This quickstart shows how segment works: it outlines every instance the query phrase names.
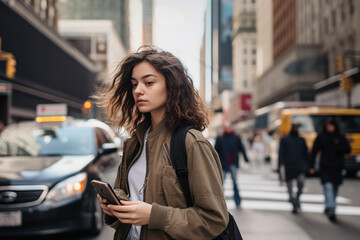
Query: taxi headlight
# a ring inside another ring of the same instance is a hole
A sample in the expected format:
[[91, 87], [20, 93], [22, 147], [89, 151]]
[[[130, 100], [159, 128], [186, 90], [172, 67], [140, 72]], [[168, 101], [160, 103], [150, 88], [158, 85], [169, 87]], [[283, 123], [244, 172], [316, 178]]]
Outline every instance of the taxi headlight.
[[55, 185], [53, 189], [49, 192], [46, 198], [46, 200], [51, 201], [59, 201], [79, 195], [81, 195], [85, 190], [87, 182], [87, 174], [85, 173], [80, 173], [76, 175], [66, 179], [62, 181]]

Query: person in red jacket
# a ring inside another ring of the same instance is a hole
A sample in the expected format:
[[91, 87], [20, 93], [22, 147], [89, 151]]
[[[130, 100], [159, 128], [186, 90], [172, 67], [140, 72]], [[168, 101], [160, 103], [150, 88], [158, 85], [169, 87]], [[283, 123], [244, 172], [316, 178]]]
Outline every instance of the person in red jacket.
[[215, 144], [215, 149], [218, 154], [222, 165], [223, 173], [224, 180], [228, 171], [231, 175], [233, 183], [234, 194], [234, 198], [236, 207], [240, 207], [241, 203], [241, 199], [238, 188], [237, 183], [237, 171], [239, 167], [239, 158], [238, 154], [241, 152], [243, 154], [245, 162], [249, 162], [245, 149], [241, 141], [240, 137], [236, 134], [230, 122], [224, 122], [224, 130], [223, 134], [217, 137]]

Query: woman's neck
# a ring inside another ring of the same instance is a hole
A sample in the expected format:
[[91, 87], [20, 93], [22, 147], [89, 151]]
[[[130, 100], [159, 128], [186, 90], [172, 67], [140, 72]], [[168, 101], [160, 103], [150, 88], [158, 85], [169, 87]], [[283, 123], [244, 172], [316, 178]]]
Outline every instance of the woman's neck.
[[164, 113], [162, 114], [155, 114], [151, 113], [151, 127], [149, 133], [159, 124], [164, 117]]

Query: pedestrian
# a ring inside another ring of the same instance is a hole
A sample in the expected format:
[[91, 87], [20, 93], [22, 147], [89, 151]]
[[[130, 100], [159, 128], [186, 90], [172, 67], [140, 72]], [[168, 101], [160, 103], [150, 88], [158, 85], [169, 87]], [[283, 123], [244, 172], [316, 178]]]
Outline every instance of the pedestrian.
[[265, 160], [266, 150], [266, 148], [261, 136], [261, 135], [256, 134], [254, 138], [253, 143], [251, 147], [251, 153], [252, 165], [255, 171], [262, 173], [262, 167]]
[[322, 132], [318, 134], [313, 145], [310, 164], [310, 173], [314, 175], [315, 169], [314, 170], [316, 156], [320, 151], [320, 160], [319, 173], [324, 192], [325, 202], [325, 208], [324, 212], [333, 223], [337, 221], [335, 213], [336, 205], [336, 199], [339, 188], [343, 181], [344, 157], [345, 153], [350, 153], [351, 148], [347, 140], [343, 134], [341, 134], [339, 127], [335, 119], [329, 117], [324, 123]]
[[239, 153], [242, 153], [245, 161], [249, 162], [245, 149], [243, 145], [239, 136], [235, 134], [232, 126], [230, 122], [225, 122], [223, 126], [223, 134], [219, 135], [216, 139], [215, 148], [219, 155], [222, 167], [224, 180], [225, 180], [226, 174], [230, 172], [233, 184], [234, 196], [236, 207], [240, 207], [241, 203], [241, 199], [238, 188], [237, 183], [237, 171], [239, 167]]
[[[212, 239], [219, 235], [226, 228], [229, 218], [225, 198], [223, 194], [221, 164], [215, 150], [202, 134], [208, 122], [206, 108], [199, 95], [194, 88], [192, 80], [178, 58], [168, 52], [159, 50], [152, 47], [143, 47], [135, 53], [129, 54], [122, 62], [108, 89], [96, 97], [100, 104], [107, 106], [108, 119], [117, 127], [125, 127], [131, 133], [131, 137], [124, 142], [123, 158], [118, 170], [114, 186], [115, 190], [121, 201], [122, 205], [108, 205], [106, 199], [101, 199], [101, 206], [105, 214], [105, 223], [116, 229], [114, 239]], [[187, 203], [170, 159], [170, 142], [174, 129], [184, 124], [189, 124], [195, 127], [186, 134], [187, 163], [189, 184], [193, 202], [193, 207], [187, 207]]]
[[[300, 123], [293, 123], [290, 133], [282, 138], [280, 141], [279, 152], [278, 156], [279, 158], [279, 170], [283, 165], [285, 169], [285, 178], [287, 186], [289, 197], [289, 201], [293, 207], [292, 213], [296, 214], [301, 207], [300, 202], [300, 197], [302, 193], [304, 185], [305, 176], [308, 159], [308, 149], [305, 142], [304, 138], [299, 136]], [[297, 191], [295, 194], [293, 191], [293, 183], [296, 179], [297, 187]]]

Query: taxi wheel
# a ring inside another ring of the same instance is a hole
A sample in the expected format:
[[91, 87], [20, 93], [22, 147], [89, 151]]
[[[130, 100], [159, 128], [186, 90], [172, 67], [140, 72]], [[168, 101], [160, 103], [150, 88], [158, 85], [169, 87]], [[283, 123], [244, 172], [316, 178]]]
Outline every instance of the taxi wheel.
[[98, 235], [102, 230], [104, 225], [103, 218], [103, 213], [99, 199], [95, 196], [94, 197], [94, 203], [92, 215], [92, 222], [91, 227], [89, 233], [92, 235]]

